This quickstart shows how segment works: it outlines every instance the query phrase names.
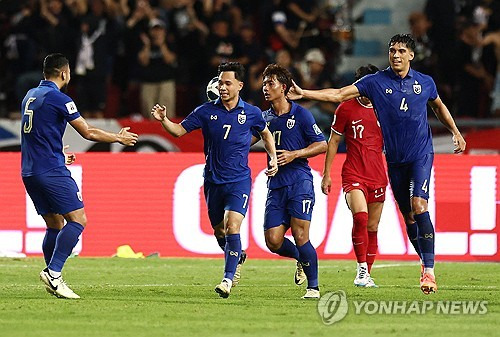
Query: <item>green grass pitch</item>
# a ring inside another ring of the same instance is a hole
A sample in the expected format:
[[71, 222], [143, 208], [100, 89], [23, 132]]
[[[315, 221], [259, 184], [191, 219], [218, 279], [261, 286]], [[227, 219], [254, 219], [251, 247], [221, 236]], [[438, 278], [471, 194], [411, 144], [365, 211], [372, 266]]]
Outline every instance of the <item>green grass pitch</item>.
[[[79, 300], [58, 299], [46, 293], [38, 275], [43, 266], [42, 258], [0, 259], [0, 336], [121, 336], [343, 336], [347, 337], [358, 336], [492, 336], [498, 334], [500, 317], [500, 263], [438, 263], [436, 269], [439, 291], [435, 294], [423, 295], [418, 286], [420, 267], [416, 262], [377, 261], [371, 273], [381, 288], [375, 289], [356, 288], [352, 284], [355, 272], [355, 261], [321, 261], [319, 270], [321, 293], [342, 290], [346, 292], [349, 305], [348, 315], [341, 321], [330, 325], [323, 324], [317, 309], [317, 301], [299, 299], [306, 291], [293, 283], [294, 263], [290, 260], [253, 260], [249, 258], [243, 267], [241, 283], [232, 292], [228, 299], [221, 298], [212, 290], [222, 277], [223, 259], [152, 258], [148, 259], [86, 258], [69, 259], [64, 271], [65, 279], [75, 292], [83, 298]], [[488, 301], [488, 312], [482, 315], [440, 314], [430, 311], [425, 314], [356, 314], [351, 301], [374, 301]]]

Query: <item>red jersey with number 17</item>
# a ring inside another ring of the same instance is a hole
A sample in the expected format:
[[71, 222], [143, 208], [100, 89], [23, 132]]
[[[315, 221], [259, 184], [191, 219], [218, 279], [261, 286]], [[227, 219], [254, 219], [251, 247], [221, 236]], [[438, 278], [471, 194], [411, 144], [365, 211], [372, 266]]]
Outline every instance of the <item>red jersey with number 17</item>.
[[383, 148], [383, 140], [380, 126], [372, 106], [363, 105], [358, 98], [346, 101], [339, 105], [336, 111], [331, 128], [332, 132], [345, 136], [345, 141], [347, 149], [347, 156], [342, 169], [342, 177], [343, 181], [357, 181], [372, 185], [383, 187], [387, 186], [387, 181], [386, 172], [384, 167]]

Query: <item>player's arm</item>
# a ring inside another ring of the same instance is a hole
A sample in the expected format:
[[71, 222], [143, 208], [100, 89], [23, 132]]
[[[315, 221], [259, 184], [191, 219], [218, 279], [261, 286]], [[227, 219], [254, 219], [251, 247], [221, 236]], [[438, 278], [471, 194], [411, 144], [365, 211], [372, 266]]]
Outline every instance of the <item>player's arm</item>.
[[261, 139], [257, 137], [252, 135], [251, 143], [251, 147], [252, 146], [261, 140]]
[[430, 105], [439, 121], [452, 133], [453, 137], [452, 137], [455, 148], [454, 149], [454, 153], [460, 153], [464, 151], [466, 147], [466, 143], [463, 137], [457, 127], [454, 120], [445, 104], [442, 101], [439, 96], [434, 100], [429, 102]]
[[331, 187], [331, 179], [330, 175], [332, 163], [334, 158], [337, 153], [339, 144], [341, 140], [342, 136], [332, 131], [329, 139], [325, 159], [324, 170], [323, 168], [321, 187], [323, 194], [329, 194]]
[[103, 130], [92, 126], [88, 124], [86, 120], [82, 117], [79, 117], [69, 122], [74, 129], [84, 138], [91, 141], [109, 143], [113, 143], [118, 142], [124, 145], [129, 146], [134, 146], [138, 139], [138, 135], [134, 133], [129, 132], [130, 127], [125, 127], [121, 129], [119, 133], [114, 133]]
[[164, 129], [174, 137], [181, 137], [187, 133], [186, 129], [179, 123], [175, 123], [169, 120], [166, 114], [166, 107], [156, 104], [151, 111], [152, 116], [157, 120], [160, 121]]
[[290, 90], [287, 96], [290, 99], [295, 100], [302, 99], [302, 98], [306, 99], [329, 102], [338, 103], [354, 98], [359, 97], [360, 95], [358, 88], [353, 84], [343, 87], [339, 89], [330, 88], [317, 90], [308, 90], [300, 88], [293, 80], [293, 85]]
[[260, 132], [259, 133], [264, 143], [264, 147], [270, 158], [269, 165], [268, 163], [268, 168], [266, 171], [266, 175], [270, 176], [274, 176], [277, 173], [278, 169], [276, 152], [275, 143], [274, 139], [271, 133], [267, 127], [266, 127]]
[[327, 144], [326, 141], [317, 141], [319, 142], [314, 142], [305, 148], [298, 150], [291, 151], [285, 150], [277, 150], [278, 158], [277, 156], [278, 162], [278, 166], [282, 166], [287, 164], [298, 158], [308, 158], [313, 157], [319, 154], [326, 152], [327, 148]]

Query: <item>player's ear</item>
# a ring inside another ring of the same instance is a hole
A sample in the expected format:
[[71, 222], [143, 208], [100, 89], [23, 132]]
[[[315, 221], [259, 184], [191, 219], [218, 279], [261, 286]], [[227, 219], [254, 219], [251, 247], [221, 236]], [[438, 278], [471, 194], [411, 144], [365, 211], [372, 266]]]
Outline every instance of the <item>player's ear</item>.
[[414, 58], [414, 51], [411, 51], [409, 54], [409, 59], [411, 62]]

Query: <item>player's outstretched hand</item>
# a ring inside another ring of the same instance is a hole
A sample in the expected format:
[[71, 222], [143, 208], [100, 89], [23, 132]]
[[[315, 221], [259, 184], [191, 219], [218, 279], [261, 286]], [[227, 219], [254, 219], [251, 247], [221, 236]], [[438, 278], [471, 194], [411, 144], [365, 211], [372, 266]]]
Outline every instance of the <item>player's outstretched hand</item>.
[[287, 164], [293, 161], [296, 157], [296, 152], [292, 151], [282, 150], [276, 150], [277, 156], [277, 162], [278, 166], [282, 166]]
[[277, 173], [278, 169], [278, 166], [276, 158], [272, 158], [269, 162], [268, 167], [265, 173], [266, 173], [267, 176], [273, 176]]
[[67, 165], [71, 165], [76, 159], [76, 155], [73, 153], [66, 153], [66, 149], [70, 148], [69, 147], [69, 145], [65, 145], [63, 149], [63, 153], [65, 157], [65, 164]]
[[119, 142], [123, 145], [130, 146], [134, 146], [136, 143], [138, 139], [138, 135], [134, 133], [127, 131], [131, 128], [129, 127], [123, 127], [118, 134], [120, 139]]
[[151, 114], [156, 120], [161, 121], [162, 121], [165, 119], [166, 115], [166, 106], [161, 106], [158, 104], [157, 104], [152, 108], [151, 113]]
[[332, 185], [331, 179], [329, 175], [324, 175], [326, 176], [323, 176], [321, 184], [321, 188], [322, 192], [326, 195], [328, 195], [331, 189], [331, 183]]
[[293, 84], [289, 91], [287, 95], [287, 98], [291, 100], [297, 100], [302, 98], [303, 96], [303, 91], [292, 79], [292, 84]]
[[452, 137], [455, 148], [454, 149], [454, 153], [460, 153], [464, 151], [466, 147], [466, 143], [463, 137], [460, 133], [453, 135], [453, 137]]

